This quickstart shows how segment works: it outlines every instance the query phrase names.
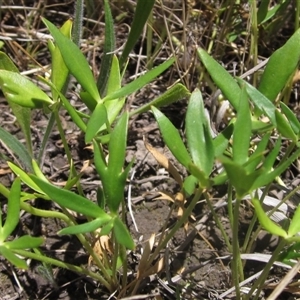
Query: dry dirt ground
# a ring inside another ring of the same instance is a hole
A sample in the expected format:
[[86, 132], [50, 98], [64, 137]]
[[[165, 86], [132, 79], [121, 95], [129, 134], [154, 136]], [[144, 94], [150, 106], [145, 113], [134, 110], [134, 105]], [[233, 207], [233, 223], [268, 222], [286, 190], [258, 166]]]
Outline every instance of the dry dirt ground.
[[[163, 254], [169, 259], [170, 263], [158, 274], [144, 281], [138, 293], [145, 296], [131, 299], [219, 299], [219, 295], [228, 290], [232, 285], [231, 281], [229, 253], [218, 229], [212, 219], [204, 202], [199, 202], [194, 212], [195, 219], [187, 232], [182, 229], [178, 231]], [[137, 251], [127, 254], [132, 270], [136, 269], [139, 256], [139, 249], [152, 234], [160, 234], [172, 206], [169, 202], [155, 199], [159, 190], [175, 194], [179, 191], [178, 186], [158, 164], [144, 146], [143, 135], [152, 146], [172, 158], [165, 147], [153, 116], [149, 113], [144, 113], [131, 120], [128, 141], [127, 162], [131, 160], [132, 156], [136, 157], [135, 176], [132, 180], [132, 196], [134, 214], [139, 232], [135, 230], [131, 217], [127, 215], [127, 223], [137, 244]], [[16, 270], [0, 257], [0, 300], [24, 299], [107, 299], [111, 296], [99, 285], [90, 279], [78, 276], [76, 273], [53, 267], [54, 282], [50, 282], [41, 270], [39, 263], [32, 261], [28, 272]], [[14, 234], [18, 236], [27, 233], [37, 236], [43, 236], [47, 239], [42, 249], [45, 254], [71, 263], [88, 267], [88, 257], [81, 245], [73, 236], [58, 236], [56, 232], [66, 225], [59, 221], [35, 217], [25, 213], [20, 216], [20, 223]], [[23, 70], [30, 68], [32, 61], [24, 56], [21, 51], [16, 49], [16, 43], [26, 46], [22, 40], [22, 33], [15, 29], [24, 29], [24, 10], [3, 9], [0, 33], [16, 33], [15, 42], [8, 42], [3, 50], [20, 56], [16, 60]], [[48, 143], [43, 172], [52, 180], [57, 182], [67, 180], [69, 168], [58, 132], [55, 128]], [[84, 138], [71, 121], [68, 115], [63, 110], [61, 114], [75, 164], [78, 171], [82, 168], [84, 161], [92, 158], [92, 153], [85, 147]], [[3, 3], [39, 8], [39, 13], [60, 25], [73, 11], [73, 0], [63, 5], [56, 1], [44, 1], [46, 9], [38, 1], [8, 1]], [[143, 89], [129, 99], [132, 107], [139, 106], [163, 91], [177, 76], [175, 70], [167, 72], [148, 88]], [[0, 96], [0, 125], [21, 140], [23, 138], [5, 99]], [[48, 116], [40, 111], [34, 111], [32, 119], [32, 134], [35, 151], [39, 149]], [[88, 198], [94, 201], [99, 180], [92, 165], [86, 169], [81, 181]], [[14, 159], [5, 147], [1, 144], [0, 153], [0, 182], [9, 188], [14, 176], [8, 168], [6, 162], [7, 158]], [[186, 99], [163, 110], [180, 131], [183, 127]], [[240, 237], [244, 236], [253, 213], [250, 207], [244, 205], [240, 220]], [[256, 250], [260, 252], [270, 252], [276, 243], [267, 236], [262, 238], [258, 243]], [[36, 42], [35, 59], [43, 65], [48, 63], [49, 55], [43, 50], [37, 51], [45, 46]], [[210, 191], [214, 203], [223, 203], [226, 199], [226, 185], [218, 190]], [[248, 261], [245, 266], [245, 278], [249, 277], [261, 269], [262, 263]], [[264, 290], [266, 297], [272, 288], [271, 284], [280, 279], [284, 271], [278, 268], [273, 270], [269, 287]], [[217, 212], [229, 233], [229, 226], [226, 208], [221, 205]], [[297, 185], [298, 170], [292, 169], [286, 173], [287, 181]], [[92, 28], [90, 23], [84, 34], [92, 33], [92, 38], [99, 37], [98, 27]], [[40, 200], [35, 203], [35, 207], [55, 209], [50, 203]], [[127, 78], [135, 73], [136, 63], [133, 59], [128, 68]], [[126, 33], [125, 29], [118, 32], [117, 43], [122, 44]], [[171, 213], [168, 223], [168, 228], [177, 221], [176, 213]], [[295, 299], [292, 292], [288, 291], [277, 299]], [[69, 98], [76, 107], [81, 105], [75, 95], [70, 93]], [[88, 52], [93, 63], [98, 60], [97, 52]], [[192, 72], [187, 80], [192, 90], [193, 86]], [[223, 299], [235, 299], [230, 294]], [[4, 208], [6, 199], [0, 198]], [[113, 13], [118, 10], [113, 5]], [[39, 20], [35, 16], [32, 20]], [[140, 48], [137, 45], [136, 53]], [[197, 230], [192, 229], [197, 225]], [[181, 273], [181, 277], [175, 276]]]

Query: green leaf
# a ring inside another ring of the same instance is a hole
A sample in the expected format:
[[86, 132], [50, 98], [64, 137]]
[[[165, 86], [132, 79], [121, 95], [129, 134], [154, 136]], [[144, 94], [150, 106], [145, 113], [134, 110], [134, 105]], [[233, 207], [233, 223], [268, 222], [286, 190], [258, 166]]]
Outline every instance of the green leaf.
[[[238, 79], [238, 80], [241, 84], [245, 84], [247, 93], [256, 107], [262, 112], [264, 112], [274, 126], [276, 126], [276, 119], [275, 114], [276, 108], [272, 102], [254, 87], [245, 81]], [[256, 116], [260, 118], [260, 115]]]
[[203, 171], [206, 177], [208, 177], [212, 171], [213, 166], [214, 162], [214, 149], [208, 121], [206, 116], [202, 97], [201, 93], [197, 88], [192, 94], [190, 98], [186, 115], [186, 130], [187, 142], [190, 153], [194, 163], [199, 169]]
[[[10, 101], [8, 101], [9, 104], [12, 110], [14, 115], [18, 121], [20, 125], [21, 129], [24, 134], [29, 153], [32, 153], [31, 128], [30, 130], [31, 120], [31, 110], [28, 108], [23, 107], [14, 103]], [[14, 72], [19, 73], [18, 69], [9, 57], [4, 53], [0, 51], [0, 69], [4, 69], [5, 70]]]
[[199, 57], [201, 61], [204, 65], [210, 75], [215, 83], [220, 89], [224, 95], [226, 99], [228, 99], [231, 104], [237, 111], [239, 102], [240, 87], [231, 75], [216, 61], [204, 50], [198, 47], [197, 52]]
[[103, 225], [110, 221], [105, 220], [107, 219], [98, 218], [94, 220], [83, 224], [78, 225], [70, 226], [59, 231], [58, 233], [59, 235], [78, 234], [82, 234], [90, 232], [93, 232], [102, 226]]
[[15, 255], [12, 251], [5, 246], [4, 245], [0, 245], [0, 252], [2, 256], [6, 259], [13, 265], [20, 269], [24, 269], [24, 270], [28, 269], [28, 267], [26, 263], [23, 259], [21, 259]]
[[293, 237], [295, 235], [300, 232], [300, 206], [298, 206], [290, 223], [290, 225], [288, 231], [288, 235], [289, 237]]
[[10, 162], [8, 162], [8, 165], [10, 168], [22, 181], [23, 182], [29, 187], [34, 190], [42, 194], [44, 194], [43, 192], [35, 183], [30, 177], [27, 172], [26, 172], [14, 164]]
[[89, 108], [92, 110], [101, 99], [92, 73], [90, 69], [89, 65], [86, 59], [80, 50], [69, 38], [65, 36], [49, 21], [43, 18], [42, 17], [43, 22], [47, 27], [54, 39], [56, 44], [60, 51], [65, 63], [69, 70], [72, 74], [77, 80], [80, 84], [84, 90], [90, 94], [94, 101]]
[[21, 189], [20, 180], [21, 179], [17, 178], [12, 185], [8, 199], [8, 208], [6, 220], [4, 225], [0, 230], [0, 242], [4, 242], [13, 231], [15, 229], [19, 222], [20, 214], [20, 197]]
[[130, 52], [139, 38], [147, 21], [149, 15], [152, 10], [155, 3], [155, 0], [138, 0], [136, 6], [132, 24], [131, 25], [129, 34], [127, 38], [125, 46], [120, 59], [120, 66], [123, 66], [127, 59]]
[[112, 218], [108, 223], [101, 228], [100, 234], [101, 236], [108, 235], [111, 231], [114, 225], [114, 218]]
[[299, 61], [300, 55], [300, 29], [298, 29], [284, 45], [273, 53], [268, 62], [265, 69], [260, 81], [259, 90], [264, 95], [273, 102], [284, 87], [287, 83], [290, 77], [296, 69]]
[[285, 116], [279, 111], [276, 109], [275, 113], [277, 124], [277, 129], [281, 135], [287, 138], [293, 140], [291, 141], [296, 142], [298, 141], [298, 137], [297, 136], [294, 132], [289, 122]]
[[282, 102], [280, 104], [282, 112], [283, 112], [290, 124], [295, 134], [299, 134], [300, 130], [300, 123], [294, 112], [286, 105]]
[[106, 203], [112, 213], [117, 213], [119, 208], [120, 204], [124, 198], [124, 192], [126, 181], [126, 176], [125, 179], [122, 175], [122, 170], [124, 166], [125, 160], [126, 145], [127, 141], [128, 123], [128, 114], [126, 111], [121, 117], [111, 134], [109, 145], [109, 156], [106, 173], [101, 177], [102, 179], [104, 194], [106, 199]]
[[115, 42], [114, 27], [113, 20], [108, 0], [104, 1], [105, 22], [104, 45], [102, 58], [100, 72], [97, 81], [97, 86], [100, 93], [104, 98], [107, 87], [108, 80], [112, 71], [111, 67], [114, 55], [112, 54], [115, 49]]
[[[57, 100], [58, 96], [57, 89], [60, 92], [66, 82], [69, 72], [67, 67], [65, 64], [60, 51], [58, 47], [54, 45], [54, 43], [50, 40], [48, 40], [48, 47], [50, 51], [51, 55], [51, 80], [57, 90], [54, 90], [56, 89], [52, 89], [52, 94], [54, 99]], [[71, 20], [67, 20], [60, 29], [60, 32], [66, 37], [70, 40], [71, 38], [72, 25], [72, 21]]]
[[250, 156], [249, 162], [247, 164], [246, 169], [248, 173], [249, 173], [253, 172], [262, 161], [263, 160], [264, 150], [265, 152], [270, 139], [271, 134], [270, 132], [266, 134], [265, 134], [257, 145], [256, 145], [254, 153]]
[[103, 101], [107, 101], [119, 98], [125, 97], [134, 92], [135, 92], [145, 86], [154, 79], [167, 69], [174, 63], [175, 59], [173, 58], [166, 61], [162, 64], [155, 68], [154, 68], [138, 78], [131, 82], [125, 85], [125, 86], [118, 90], [107, 95], [103, 100]]
[[252, 190], [259, 188], [266, 185], [270, 183], [278, 176], [287, 169], [294, 160], [297, 159], [300, 154], [300, 149], [297, 149], [293, 154], [284, 161], [273, 171], [269, 173], [264, 173], [260, 176], [257, 176], [257, 178], [253, 184], [252, 186]]
[[257, 22], [258, 24], [262, 24], [263, 22], [267, 21], [266, 18], [268, 11], [270, 0], [265, 0], [261, 2], [258, 9], [257, 14]]
[[217, 158], [223, 154], [227, 147], [230, 139], [232, 135], [234, 127], [233, 123], [231, 123], [220, 133], [218, 135], [213, 141], [213, 145], [215, 153], [215, 157], [217, 157]]
[[262, 227], [270, 233], [277, 236], [280, 236], [286, 239], [288, 236], [285, 230], [284, 230], [271, 220], [268, 215], [267, 215], [263, 209], [259, 200], [254, 198], [252, 200], [253, 205], [255, 209], [256, 214], [260, 223]]
[[116, 239], [118, 243], [124, 246], [128, 249], [132, 250], [136, 247], [135, 246], [134, 242], [128, 230], [121, 220], [117, 217], [115, 217], [114, 222], [113, 231], [115, 235]]
[[148, 111], [151, 107], [152, 106], [156, 107], [156, 108], [168, 105], [178, 101], [190, 95], [190, 93], [187, 89], [186, 87], [179, 83], [178, 83], [174, 85], [164, 93], [157, 98], [142, 106], [135, 110], [130, 113], [130, 117], [134, 115], [142, 113]]
[[34, 175], [30, 175], [30, 177], [35, 184], [47, 195], [54, 201], [63, 207], [77, 212], [82, 214], [87, 217], [100, 218], [109, 221], [111, 217], [107, 214], [98, 206], [89, 200], [81, 196], [70, 191], [58, 188], [50, 184], [45, 182]]
[[252, 186], [256, 179], [262, 171], [260, 170], [251, 173], [247, 173], [246, 169], [244, 166], [232, 161], [225, 157], [220, 157], [222, 158], [219, 158], [223, 165], [226, 171], [229, 180], [231, 184], [235, 187], [237, 195], [237, 198], [240, 199], [244, 196], [248, 194], [253, 190]]
[[28, 235], [24, 235], [19, 238], [12, 241], [9, 241], [4, 243], [7, 248], [12, 250], [15, 249], [15, 250], [22, 249], [27, 249], [36, 248], [40, 246], [44, 241], [45, 240], [41, 237], [33, 237]]
[[99, 131], [103, 124], [107, 124], [107, 113], [105, 105], [103, 103], [99, 102], [96, 106], [88, 122], [86, 130], [85, 139], [85, 143], [88, 143], [92, 141], [92, 140]]
[[281, 143], [281, 138], [278, 138], [276, 141], [274, 146], [273, 147], [273, 148], [263, 163], [263, 168], [264, 168], [266, 173], [267, 173], [271, 172], [273, 168], [278, 155], [280, 151]]
[[23, 107], [34, 108], [42, 108], [45, 103], [49, 105], [54, 102], [37, 86], [25, 77], [15, 72], [4, 70], [0, 70], [0, 86], [7, 100], [19, 105]]
[[186, 148], [177, 130], [174, 126], [165, 115], [160, 112], [157, 108], [153, 107], [152, 106], [152, 111], [158, 124], [163, 137], [164, 141], [172, 153], [179, 162], [187, 169], [188, 169], [189, 165], [193, 163]]
[[233, 152], [233, 160], [238, 164], [242, 165], [248, 160], [249, 154], [249, 149], [251, 133], [251, 120], [250, 111], [249, 107], [248, 100], [245, 88], [243, 87], [240, 93], [240, 97], [239, 106], [237, 113], [237, 119], [234, 125], [232, 150]]
[[14, 136], [0, 127], [0, 140], [17, 156], [20, 160], [20, 161], [27, 170], [32, 171], [32, 165], [31, 163], [32, 159], [28, 152], [22, 143]]

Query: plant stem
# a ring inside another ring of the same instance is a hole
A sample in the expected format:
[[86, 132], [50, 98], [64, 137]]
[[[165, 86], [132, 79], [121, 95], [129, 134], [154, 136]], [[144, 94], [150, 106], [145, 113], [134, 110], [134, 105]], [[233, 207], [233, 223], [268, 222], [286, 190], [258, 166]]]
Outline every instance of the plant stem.
[[96, 280], [105, 286], [108, 290], [112, 292], [112, 290], [110, 284], [100, 275], [91, 271], [87, 268], [81, 267], [66, 263], [56, 259], [50, 258], [46, 256], [35, 253], [25, 250], [17, 250], [13, 249], [13, 252], [24, 257], [30, 258], [48, 264], [56, 266], [62, 268], [70, 270], [77, 273], [86, 275]]
[[72, 38], [73, 36], [73, 42], [78, 46], [79, 46], [82, 34], [82, 25], [83, 19], [84, 5], [84, 1], [82, 0], [76, 0], [75, 5], [75, 13], [73, 27], [73, 33]]
[[232, 253], [233, 257], [232, 262], [232, 274], [233, 282], [235, 287], [236, 295], [236, 299], [241, 299], [240, 296], [240, 289], [239, 285], [240, 281], [243, 281], [243, 272], [241, 259], [240, 255], [239, 240], [238, 236], [239, 228], [239, 209], [241, 201], [240, 199], [237, 199], [235, 205], [234, 210], [232, 234], [233, 235], [232, 240]]

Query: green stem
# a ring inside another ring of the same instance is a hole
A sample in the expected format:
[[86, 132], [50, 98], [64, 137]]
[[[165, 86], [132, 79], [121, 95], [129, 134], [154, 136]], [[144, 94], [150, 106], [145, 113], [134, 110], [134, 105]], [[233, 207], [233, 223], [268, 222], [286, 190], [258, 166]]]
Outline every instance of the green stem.
[[253, 285], [250, 291], [247, 295], [246, 299], [249, 300], [251, 296], [255, 293], [253, 300], [257, 300], [260, 294], [260, 293], [264, 286], [265, 281], [274, 262], [275, 262], [279, 255], [282, 250], [286, 244], [286, 240], [282, 239], [281, 240], [277, 247], [273, 253], [270, 259], [266, 265], [263, 271], [259, 277]]
[[232, 253], [233, 257], [232, 262], [232, 274], [233, 282], [235, 287], [236, 295], [236, 299], [241, 299], [240, 294], [240, 289], [239, 285], [240, 281], [243, 281], [243, 272], [241, 258], [240, 254], [239, 241], [238, 235], [239, 229], [239, 209], [241, 201], [240, 199], [237, 199], [235, 205], [234, 210], [232, 234], [233, 235], [232, 240]]
[[206, 201], [206, 202], [209, 207], [211, 213], [216, 224], [220, 230], [227, 247], [229, 252], [233, 251], [232, 250], [232, 246], [230, 242], [227, 234], [219, 218], [216, 213], [214, 208], [207, 194], [208, 193], [204, 193], [204, 194]]
[[12, 249], [13, 252], [24, 257], [33, 259], [48, 264], [56, 266], [62, 268], [70, 270], [77, 273], [86, 275], [96, 280], [105, 286], [108, 290], [112, 292], [112, 290], [110, 284], [100, 275], [91, 271], [87, 268], [81, 267], [66, 263], [56, 259], [50, 258], [46, 256], [35, 253], [25, 250], [20, 250]]
[[73, 42], [78, 46], [79, 46], [81, 37], [82, 35], [82, 29], [84, 6], [84, 1], [82, 0], [76, 0], [75, 5], [75, 13], [73, 27], [73, 36], [72, 34]]

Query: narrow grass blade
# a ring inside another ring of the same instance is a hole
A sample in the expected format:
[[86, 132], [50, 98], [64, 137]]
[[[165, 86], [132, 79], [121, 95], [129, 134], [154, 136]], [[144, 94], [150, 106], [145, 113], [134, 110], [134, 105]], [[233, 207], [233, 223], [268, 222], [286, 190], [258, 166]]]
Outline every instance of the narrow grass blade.
[[113, 232], [114, 232], [117, 242], [122, 245], [129, 249], [133, 250], [135, 247], [134, 241], [133, 240], [128, 230], [121, 220], [120, 221], [119, 217], [116, 217], [114, 220]]
[[113, 52], [115, 49], [115, 42], [114, 27], [113, 20], [108, 0], [104, 0], [105, 23], [104, 43], [103, 54], [101, 63], [100, 72], [97, 81], [97, 87], [99, 91], [102, 98], [104, 98], [107, 87], [108, 80], [111, 72], [112, 72], [111, 67], [113, 59]]
[[300, 130], [300, 121], [299, 123], [298, 119], [295, 114], [287, 105], [282, 102], [280, 104], [282, 112], [283, 112], [290, 124], [295, 134], [299, 134]]
[[162, 64], [155, 68], [147, 72], [146, 74], [142, 75], [138, 78], [116, 91], [111, 93], [104, 98], [103, 101], [107, 101], [119, 98], [125, 97], [134, 92], [142, 88], [167, 69], [173, 64], [175, 60], [173, 58], [166, 61]]
[[11, 134], [0, 127], [0, 140], [18, 157], [22, 164], [28, 171], [32, 171], [32, 158], [23, 144], [18, 140], [17, 140], [15, 136], [11, 135]]
[[120, 66], [122, 67], [126, 61], [130, 52], [133, 48], [138, 39], [139, 38], [146, 23], [149, 15], [152, 10], [155, 3], [155, 0], [138, 0], [137, 3], [130, 32], [120, 59]]
[[190, 92], [188, 91], [186, 87], [179, 83], [173, 86], [164, 93], [157, 98], [135, 110], [130, 113], [130, 117], [134, 115], [142, 113], [147, 111], [153, 106], [157, 108], [174, 103], [188, 96], [190, 96]]

